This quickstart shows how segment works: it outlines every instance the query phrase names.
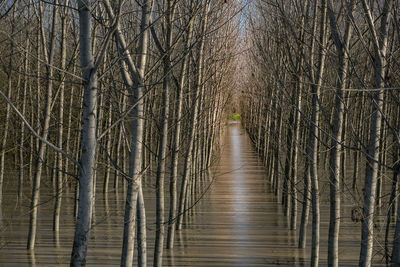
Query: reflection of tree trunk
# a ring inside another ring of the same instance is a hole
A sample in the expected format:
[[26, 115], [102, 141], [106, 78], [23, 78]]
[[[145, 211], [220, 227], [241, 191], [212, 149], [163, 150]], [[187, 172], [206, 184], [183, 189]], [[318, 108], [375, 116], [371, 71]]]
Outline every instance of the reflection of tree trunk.
[[144, 200], [143, 195], [142, 184], [140, 184], [138, 195], [137, 206], [137, 219], [138, 223], [137, 230], [137, 237], [138, 243], [137, 247], [138, 251], [138, 266], [146, 266], [147, 264], [147, 242], [146, 237], [147, 239], [146, 230], [146, 218]]
[[92, 42], [91, 3], [89, 0], [78, 0], [79, 13], [80, 43], [80, 58], [84, 88], [83, 103], [81, 156], [80, 161], [81, 164], [79, 174], [79, 203], [73, 247], [71, 255], [71, 266], [83, 266], [86, 262], [87, 249], [90, 238], [93, 200], [93, 193], [94, 189], [93, 184], [95, 167], [96, 149], [97, 142], [96, 137], [97, 111], [97, 74], [94, 63], [91, 46]]

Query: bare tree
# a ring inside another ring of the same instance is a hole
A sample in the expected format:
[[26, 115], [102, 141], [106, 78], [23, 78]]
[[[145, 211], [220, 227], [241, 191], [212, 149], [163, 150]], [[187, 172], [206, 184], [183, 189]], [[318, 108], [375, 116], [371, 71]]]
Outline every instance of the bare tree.
[[371, 266], [373, 242], [374, 224], [377, 178], [379, 155], [379, 144], [381, 124], [382, 118], [383, 92], [386, 69], [386, 57], [388, 36], [390, 13], [391, 13], [392, 1], [385, 1], [381, 16], [381, 26], [379, 32], [377, 32], [374, 23], [374, 19], [368, 2], [363, 0], [362, 3], [372, 40], [375, 54], [374, 66], [375, 74], [375, 87], [379, 89], [374, 93], [373, 104], [374, 102], [370, 131], [367, 164], [366, 169], [364, 202], [363, 211], [365, 218], [362, 224], [362, 239], [360, 255], [360, 266]]
[[86, 262], [87, 249], [90, 238], [92, 214], [94, 184], [93, 183], [95, 167], [96, 149], [97, 142], [96, 135], [97, 113], [97, 67], [92, 52], [92, 16], [91, 11], [92, 1], [88, 0], [79, 0], [78, 2], [80, 38], [79, 42], [80, 48], [80, 59], [84, 89], [83, 100], [82, 133], [82, 148], [79, 173], [79, 201], [78, 214], [75, 231], [74, 241], [71, 256], [71, 266], [85, 266]]

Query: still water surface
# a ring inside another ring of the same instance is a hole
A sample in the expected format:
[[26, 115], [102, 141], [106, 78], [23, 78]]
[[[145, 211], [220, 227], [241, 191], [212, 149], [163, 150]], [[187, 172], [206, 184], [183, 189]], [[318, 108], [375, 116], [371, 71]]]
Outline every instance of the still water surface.
[[[288, 231], [288, 222], [267, 181], [266, 172], [245, 132], [238, 123], [230, 123], [227, 127], [220, 159], [213, 171], [212, 185], [202, 199], [191, 211], [182, 230], [178, 232], [174, 250], [164, 250], [164, 266], [307, 266], [310, 248], [296, 249], [297, 240], [296, 231]], [[0, 243], [0, 266], [41, 266], [68, 265], [73, 237], [74, 220], [73, 215], [73, 194], [71, 189], [64, 194], [60, 231], [58, 235], [52, 233], [52, 215], [54, 202], [51, 182], [43, 183], [42, 190], [39, 225], [36, 248], [33, 254], [25, 250], [28, 225], [30, 191], [27, 187], [22, 201], [16, 201], [15, 182], [9, 181], [5, 189], [5, 197], [2, 213]], [[99, 188], [96, 197], [96, 212], [87, 260], [87, 266], [119, 266], [121, 247], [124, 197], [123, 192], [111, 192], [104, 195]], [[343, 226], [340, 256], [346, 266], [357, 265], [359, 241], [359, 226], [348, 225], [344, 221]], [[148, 253], [153, 251], [155, 219], [154, 181], [147, 181], [145, 191], [146, 208], [148, 220]], [[322, 205], [323, 215], [321, 236], [326, 238], [327, 224], [327, 206]], [[321, 264], [326, 263], [326, 239], [321, 241]], [[151, 265], [153, 255], [149, 254], [147, 262]]]
[[287, 228], [287, 221], [268, 184], [265, 170], [258, 158], [245, 132], [238, 123], [233, 123], [228, 126], [219, 163], [215, 170], [215, 179], [211, 188], [205, 199], [201, 202], [192, 222], [184, 231], [188, 234], [184, 241], [185, 249], [177, 248], [174, 252], [174, 257], [179, 256], [179, 266], [237, 266], [271, 266], [276, 265], [303, 266], [295, 262], [302, 262], [301, 258], [304, 251], [295, 249], [295, 236]]

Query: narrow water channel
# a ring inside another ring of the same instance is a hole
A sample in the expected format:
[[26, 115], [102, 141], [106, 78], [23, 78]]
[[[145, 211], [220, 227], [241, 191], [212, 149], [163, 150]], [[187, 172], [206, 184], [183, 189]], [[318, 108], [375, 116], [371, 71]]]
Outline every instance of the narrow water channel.
[[232, 122], [227, 127], [220, 160], [214, 171], [215, 175], [213, 184], [210, 191], [198, 205], [196, 209], [190, 224], [183, 231], [178, 244], [182, 244], [169, 253], [168, 266], [287, 266], [304, 266], [305, 251], [296, 248], [296, 242], [295, 231], [289, 231], [287, 225], [287, 218], [283, 216], [282, 210], [268, 184], [265, 170], [256, 153], [247, 135], [239, 123]]

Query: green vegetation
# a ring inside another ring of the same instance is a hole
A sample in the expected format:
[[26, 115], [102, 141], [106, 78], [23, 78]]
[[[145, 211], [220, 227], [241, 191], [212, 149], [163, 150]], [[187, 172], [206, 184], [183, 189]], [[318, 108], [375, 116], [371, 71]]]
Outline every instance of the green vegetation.
[[234, 114], [228, 118], [230, 119], [228, 120], [240, 120], [241, 119], [241, 115], [238, 113]]

